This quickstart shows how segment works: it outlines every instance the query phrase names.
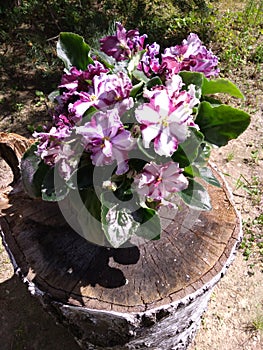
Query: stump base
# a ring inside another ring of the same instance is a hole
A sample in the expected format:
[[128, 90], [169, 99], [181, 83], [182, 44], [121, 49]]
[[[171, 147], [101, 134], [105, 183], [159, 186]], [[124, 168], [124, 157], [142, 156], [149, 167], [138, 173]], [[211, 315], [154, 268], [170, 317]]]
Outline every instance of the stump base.
[[[230, 192], [220, 174], [213, 169], [214, 173], [223, 186], [219, 188], [208, 186], [213, 208], [212, 212], [197, 212], [184, 206], [174, 216], [167, 215], [162, 219], [167, 223], [160, 240], [136, 247], [115, 250], [90, 244], [67, 225], [56, 204], [33, 200], [27, 196], [17, 178], [17, 163], [12, 162], [15, 186], [1, 190], [0, 195], [2, 202], [0, 220], [2, 237], [15, 269], [27, 285], [31, 293], [39, 298], [44, 307], [61, 322], [68, 327], [83, 349], [150, 349], [154, 350], [186, 349], [192, 340], [201, 320], [201, 316], [205, 310], [213, 288], [223, 275], [233, 259], [237, 246], [241, 239], [241, 220], [233, 204]], [[10, 145], [9, 150], [14, 156], [15, 152]]]

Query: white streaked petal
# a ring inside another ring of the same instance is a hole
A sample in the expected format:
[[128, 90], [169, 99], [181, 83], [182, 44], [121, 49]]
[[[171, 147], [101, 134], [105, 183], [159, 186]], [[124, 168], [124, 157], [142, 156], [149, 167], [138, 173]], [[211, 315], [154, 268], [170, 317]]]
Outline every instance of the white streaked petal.
[[150, 142], [158, 136], [160, 129], [158, 126], [159, 125], [151, 125], [142, 130], [143, 144], [145, 148], [149, 148], [150, 144]]
[[157, 124], [160, 119], [160, 117], [159, 113], [154, 110], [149, 104], [145, 104], [140, 107], [136, 109], [135, 114], [136, 119], [140, 122], [139, 123], [147, 125], [152, 124]]

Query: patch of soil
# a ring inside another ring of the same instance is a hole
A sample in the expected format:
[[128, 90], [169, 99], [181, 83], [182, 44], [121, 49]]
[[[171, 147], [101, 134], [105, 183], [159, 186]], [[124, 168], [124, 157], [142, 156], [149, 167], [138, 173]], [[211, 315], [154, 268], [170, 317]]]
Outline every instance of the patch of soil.
[[59, 350], [64, 349], [77, 350], [79, 348], [72, 336], [64, 327], [59, 324], [45, 311], [34, 297], [30, 295], [26, 287], [17, 276], [11, 272], [10, 263], [1, 245], [1, 265], [0, 276], [1, 280], [0, 289], [0, 300], [1, 304], [0, 315], [1, 329], [0, 327], [1, 344], [0, 346], [1, 350], [34, 350], [38, 349], [43, 350]]
[[[263, 348], [263, 333], [262, 329], [263, 315], [263, 291], [262, 286], [263, 260], [262, 249], [260, 250], [258, 243], [263, 242], [263, 226], [255, 224], [247, 228], [247, 224], [263, 215], [263, 133], [262, 122], [263, 100], [263, 78], [262, 69], [258, 71], [258, 75], [256, 77], [250, 73], [256, 70], [252, 65], [243, 70], [234, 72], [230, 79], [236, 82], [246, 96], [246, 100], [242, 103], [245, 110], [251, 114], [251, 123], [248, 129], [236, 140], [231, 141], [227, 146], [213, 150], [211, 159], [224, 175], [232, 191], [235, 204], [242, 216], [244, 239], [252, 239], [248, 261], [243, 257], [244, 249], [240, 249], [237, 253], [236, 259], [229, 269], [227, 274], [216, 286], [207, 311], [204, 315], [201, 327], [192, 345], [189, 350], [259, 350]], [[261, 320], [261, 330], [255, 326], [256, 322]]]

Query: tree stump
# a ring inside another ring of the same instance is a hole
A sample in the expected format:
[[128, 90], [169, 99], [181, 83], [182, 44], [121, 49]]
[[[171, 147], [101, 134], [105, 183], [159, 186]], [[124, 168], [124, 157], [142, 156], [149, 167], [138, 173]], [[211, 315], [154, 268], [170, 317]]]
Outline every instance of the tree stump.
[[213, 288], [223, 275], [233, 259], [236, 248], [241, 238], [241, 220], [233, 205], [229, 191], [222, 177], [213, 169], [222, 186], [221, 188], [209, 186], [208, 190], [212, 201], [213, 210], [209, 212], [198, 212], [184, 206], [174, 215], [165, 211], [163, 221], [166, 227], [163, 231], [160, 240], [149, 242], [145, 245], [114, 249], [92, 245], [70, 228], [64, 220], [56, 203], [48, 203], [29, 198], [24, 192], [19, 180], [11, 187], [2, 191], [0, 199], [4, 198], [0, 220], [2, 237], [16, 271], [20, 274], [32, 294], [38, 297], [47, 310], [56, 316], [58, 320], [68, 327], [83, 349], [186, 349], [192, 340], [201, 320], [201, 316], [205, 310]]

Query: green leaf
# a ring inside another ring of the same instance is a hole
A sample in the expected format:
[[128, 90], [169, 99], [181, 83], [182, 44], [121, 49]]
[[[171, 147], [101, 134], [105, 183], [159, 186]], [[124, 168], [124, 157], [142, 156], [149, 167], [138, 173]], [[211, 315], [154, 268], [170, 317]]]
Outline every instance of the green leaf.
[[111, 70], [114, 68], [114, 58], [113, 58], [109, 56], [105, 53], [101, 51], [95, 50], [97, 49], [92, 49], [92, 56], [96, 56], [96, 59], [100, 62], [107, 68]]
[[130, 93], [130, 97], [136, 98], [135, 97], [140, 90], [142, 90], [142, 85], [143, 87], [144, 83], [143, 81], [140, 81], [138, 84], [134, 85]]
[[90, 56], [90, 49], [89, 45], [85, 43], [84, 38], [80, 35], [68, 32], [61, 32], [59, 38], [57, 45], [57, 53], [58, 57], [62, 59], [65, 65], [68, 70], [74, 65], [77, 69], [83, 70], [87, 69], [87, 64], [94, 64], [94, 62]]
[[46, 165], [38, 155], [36, 155], [37, 147], [37, 143], [34, 143], [24, 154], [20, 165], [21, 169], [22, 183], [25, 190], [31, 198], [36, 198], [41, 197], [41, 190], [42, 182], [44, 178], [50, 167]]
[[48, 98], [50, 102], [54, 102], [56, 98], [60, 95], [60, 93], [59, 89], [52, 91], [48, 96]]
[[207, 96], [203, 96], [203, 100], [209, 102], [213, 107], [217, 107], [223, 104], [222, 103], [220, 100], [215, 98], [211, 96], [205, 95]]
[[205, 135], [205, 140], [209, 142], [218, 146], [223, 146], [227, 144], [229, 140], [237, 138], [241, 133], [245, 131], [248, 126], [250, 122], [250, 116], [245, 112], [223, 104], [214, 108], [211, 104], [205, 101], [202, 101], [199, 108], [198, 114], [195, 121], [199, 126], [201, 132]]
[[217, 187], [221, 187], [221, 185], [220, 183], [214, 175], [211, 169], [206, 167], [203, 167], [199, 169], [200, 177], [208, 183], [212, 185]]
[[[83, 206], [81, 208], [77, 208], [77, 220], [81, 228], [82, 234], [85, 239], [90, 242], [100, 245], [105, 245], [105, 235], [102, 229], [101, 224], [101, 203], [94, 189], [90, 187], [84, 190], [80, 191], [80, 194], [83, 202]], [[72, 204], [74, 206], [74, 200]]]
[[147, 88], [150, 89], [153, 87], [160, 85], [164, 85], [163, 84], [162, 80], [158, 77], [153, 77], [153, 78], [149, 80], [147, 84]]
[[188, 179], [189, 183], [189, 184], [188, 188], [180, 192], [178, 192], [178, 194], [187, 205], [193, 209], [207, 211], [212, 209], [212, 208], [209, 195], [205, 188], [200, 184], [192, 179]]
[[66, 183], [64, 179], [60, 177], [55, 168], [50, 168], [48, 172], [46, 173], [42, 183], [41, 189], [42, 195], [42, 199], [46, 201], [51, 201], [53, 202], [63, 200], [67, 195], [69, 191], [69, 188]]
[[132, 74], [138, 81], [142, 81], [147, 84], [150, 79], [148, 78], [147, 77], [143, 72], [136, 69], [132, 72]]
[[240, 98], [244, 99], [244, 96], [237, 86], [227, 79], [222, 79], [224, 78], [213, 80], [209, 80], [211, 79], [204, 78], [202, 90], [202, 94], [205, 95], [219, 93], [226, 93], [234, 97]]
[[200, 177], [200, 173], [198, 167], [194, 165], [190, 165], [184, 168], [184, 172], [183, 172], [186, 177], [194, 178], [195, 177]]
[[[99, 221], [101, 221], [101, 202], [97, 195], [95, 189], [92, 187], [90, 187], [81, 191], [80, 190], [81, 197], [86, 207], [91, 215]], [[99, 189], [98, 192], [99, 194], [99, 191], [102, 189]]]
[[201, 90], [203, 85], [204, 75], [201, 73], [195, 72], [183, 71], [179, 73], [185, 85], [184, 89], [185, 88], [186, 88], [191, 84], [195, 85], [195, 86]]
[[197, 158], [194, 160], [194, 164], [199, 168], [206, 166], [208, 161], [209, 160], [212, 148], [212, 145], [206, 142], [203, 142], [200, 147], [199, 150]]
[[196, 129], [194, 128], [189, 128], [190, 132], [189, 136], [183, 143], [179, 144], [177, 151], [173, 154], [171, 158], [172, 158], [174, 162], [178, 162], [181, 168], [185, 168], [195, 160], [198, 154], [199, 148], [202, 143], [204, 138], [203, 134]]
[[138, 148], [149, 160], [154, 160], [156, 158], [156, 154], [151, 148], [145, 149], [142, 143], [143, 142], [141, 138], [137, 138], [137, 142]]
[[118, 248], [127, 241], [135, 234], [137, 230], [140, 225], [139, 222], [135, 221], [130, 210], [126, 208], [120, 207], [119, 204], [114, 204], [110, 202], [105, 199], [105, 192], [101, 196], [101, 201], [102, 205], [101, 210], [101, 214], [102, 228], [108, 241], [114, 248]]
[[197, 177], [201, 178], [205, 181], [211, 185], [218, 187], [222, 187], [220, 183], [214, 175], [210, 168], [206, 167], [198, 167], [195, 163], [192, 165], [187, 166], [189, 167], [184, 168], [184, 176], [192, 178]]
[[87, 189], [93, 186], [93, 175], [94, 167], [91, 163], [87, 163], [89, 164], [82, 165], [73, 172], [70, 178], [67, 183], [70, 188], [74, 190], [78, 189], [80, 190]]
[[130, 76], [131, 76], [131, 75], [137, 68], [140, 62], [142, 56], [145, 52], [145, 50], [141, 50], [143, 51], [140, 51], [134, 55], [132, 57], [128, 64], [127, 69], [128, 72]]
[[145, 207], [140, 207], [139, 209], [132, 213], [134, 220], [140, 223], [140, 225], [137, 230], [136, 235], [140, 237], [142, 237], [149, 240], [155, 240], [160, 238], [161, 232], [161, 227], [160, 218], [158, 212], [153, 209]]
[[85, 124], [88, 121], [90, 121], [93, 115], [97, 112], [98, 112], [98, 109], [93, 106], [89, 107], [87, 111], [84, 113], [82, 122], [83, 124], [85, 120]]

